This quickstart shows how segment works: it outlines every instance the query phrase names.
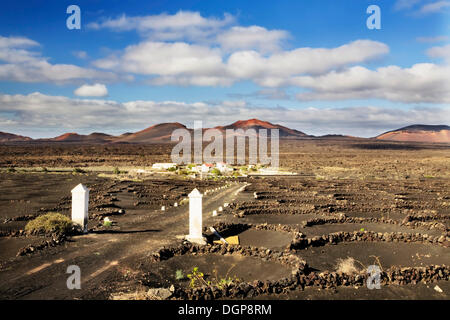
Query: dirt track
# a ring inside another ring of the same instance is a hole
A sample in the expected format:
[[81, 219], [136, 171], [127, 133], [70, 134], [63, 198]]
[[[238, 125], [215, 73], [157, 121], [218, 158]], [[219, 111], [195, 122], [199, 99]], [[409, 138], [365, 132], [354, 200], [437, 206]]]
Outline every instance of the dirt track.
[[[63, 246], [52, 248], [31, 256], [21, 257], [11, 265], [5, 265], [0, 275], [1, 288], [0, 293], [0, 299], [67, 299], [108, 298], [109, 290], [108, 286], [117, 280], [117, 270], [125, 270], [154, 250], [162, 246], [178, 241], [177, 236], [188, 234], [188, 227], [187, 223], [188, 211], [187, 206], [181, 206], [169, 210], [164, 213], [159, 212], [143, 215], [139, 209], [125, 207], [129, 221], [120, 223], [120, 228], [111, 231], [93, 232], [87, 235], [73, 237], [70, 242], [66, 242]], [[207, 220], [213, 211], [225, 202], [231, 202], [234, 192], [242, 186], [237, 184], [220, 193], [213, 194], [204, 198], [204, 216]], [[68, 290], [66, 286], [67, 275], [66, 267], [73, 264], [81, 267], [82, 279], [82, 290]]]

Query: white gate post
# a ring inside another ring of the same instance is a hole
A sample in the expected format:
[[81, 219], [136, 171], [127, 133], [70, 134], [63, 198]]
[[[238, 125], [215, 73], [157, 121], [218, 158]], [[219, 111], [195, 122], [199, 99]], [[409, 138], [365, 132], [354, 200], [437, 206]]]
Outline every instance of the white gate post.
[[189, 199], [189, 235], [185, 236], [187, 240], [193, 243], [204, 245], [206, 243], [205, 239], [202, 234], [203, 229], [202, 220], [202, 199], [203, 195], [196, 189], [195, 189], [188, 195]]
[[81, 226], [84, 233], [87, 233], [88, 229], [88, 217], [89, 195], [89, 189], [80, 183], [71, 191], [72, 195], [72, 221], [76, 224]]

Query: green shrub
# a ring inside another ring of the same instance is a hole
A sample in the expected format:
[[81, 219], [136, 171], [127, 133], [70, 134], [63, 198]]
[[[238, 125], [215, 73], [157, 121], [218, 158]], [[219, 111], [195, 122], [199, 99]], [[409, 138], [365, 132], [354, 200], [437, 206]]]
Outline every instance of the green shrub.
[[177, 169], [175, 166], [173, 167], [171, 167], [166, 170], [170, 172], [175, 172]]
[[121, 173], [121, 172], [118, 167], [115, 167], [113, 171], [113, 173], [117, 175]]
[[177, 269], [179, 270], [176, 270], [176, 272], [175, 276], [176, 280], [181, 281], [179, 280], [184, 280], [186, 278], [182, 270], [181, 269]]
[[79, 168], [74, 168], [72, 172], [72, 173], [77, 174], [83, 174], [87, 172]]
[[221, 174], [220, 170], [217, 168], [215, 168], [211, 170], [211, 173], [216, 176], [220, 176]]
[[73, 224], [71, 220], [67, 217], [59, 213], [52, 212], [40, 216], [33, 220], [29, 221], [25, 227], [25, 231], [30, 234], [50, 234], [54, 233], [61, 234], [65, 234], [70, 233], [73, 229]]
[[6, 172], [11, 173], [17, 172], [15, 171], [17, 170], [13, 167], [8, 167], [10, 168], [7, 168]]

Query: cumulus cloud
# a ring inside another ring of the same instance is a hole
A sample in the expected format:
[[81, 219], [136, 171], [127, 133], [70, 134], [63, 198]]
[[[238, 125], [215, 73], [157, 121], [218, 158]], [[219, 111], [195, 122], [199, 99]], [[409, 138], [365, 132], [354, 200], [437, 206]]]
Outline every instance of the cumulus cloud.
[[232, 15], [225, 13], [223, 18], [219, 19], [214, 17], [206, 18], [201, 16], [199, 12], [184, 11], [180, 11], [172, 15], [164, 13], [158, 15], [136, 16], [128, 16], [124, 14], [116, 18], [107, 18], [102, 21], [88, 24], [88, 28], [97, 30], [102, 29], [107, 29], [118, 32], [135, 30], [149, 38], [156, 41], [195, 40], [195, 41], [206, 40], [216, 35], [221, 29], [234, 23], [236, 19]]
[[450, 37], [448, 36], [443, 35], [443, 36], [425, 37], [418, 37], [415, 39], [419, 42], [424, 43], [431, 43], [444, 42], [450, 40]]
[[[10, 95], [0, 94], [0, 122], [5, 131], [20, 133], [38, 132], [42, 126], [56, 135], [68, 131], [76, 131], [80, 133], [89, 133], [95, 131], [118, 134], [128, 131], [136, 131], [157, 123], [172, 121], [177, 121], [192, 127], [194, 120], [202, 120], [205, 127], [228, 124], [238, 120], [258, 118], [301, 130], [309, 134], [317, 135], [335, 133], [370, 137], [388, 130], [415, 123], [430, 124], [443, 124], [450, 123], [450, 107], [434, 108], [387, 108], [372, 106], [345, 108], [313, 108], [292, 109], [280, 107], [276, 108], [253, 106], [243, 101], [225, 101], [218, 103], [195, 102], [191, 103], [172, 101], [131, 101], [122, 103], [114, 101], [94, 99], [72, 99], [60, 96], [51, 96], [37, 93], [26, 95]], [[7, 119], [2, 113], [15, 115]]]
[[397, 0], [394, 5], [394, 9], [396, 10], [400, 10], [409, 9], [413, 7], [420, 2], [422, 1], [420, 0]]
[[370, 70], [360, 66], [356, 66], [340, 72], [333, 71], [324, 75], [315, 77], [307, 76], [295, 78], [293, 81], [296, 85], [313, 90], [308, 92], [297, 94], [299, 100], [330, 100], [361, 99], [376, 98], [409, 103], [429, 102], [432, 103], [450, 103], [450, 66], [441, 66], [429, 63], [414, 64], [411, 68], [401, 68], [397, 66], [382, 67], [375, 70]]
[[283, 30], [268, 30], [265, 28], [258, 26], [242, 27], [236, 26], [218, 35], [217, 38], [218, 43], [226, 50], [231, 51], [239, 49], [245, 49], [243, 50], [254, 49], [264, 53], [281, 50], [281, 41], [288, 39], [289, 33]]
[[423, 14], [428, 14], [433, 13], [440, 12], [444, 9], [450, 7], [450, 1], [436, 1], [434, 2], [425, 4], [419, 9], [418, 13]]
[[106, 86], [104, 84], [96, 83], [92, 85], [85, 84], [75, 90], [74, 93], [75, 95], [83, 97], [104, 97], [108, 95], [108, 91]]
[[449, 45], [433, 47], [427, 50], [427, 53], [430, 57], [435, 58], [441, 58], [445, 60], [446, 62], [450, 64], [450, 44], [447, 44]]
[[250, 80], [267, 87], [276, 87], [286, 85], [292, 76], [303, 74], [319, 74], [337, 68], [352, 64], [368, 61], [386, 54], [389, 50], [388, 46], [379, 42], [368, 40], [359, 40], [334, 48], [301, 48], [293, 50], [274, 53], [267, 57], [256, 51], [238, 51], [231, 54], [226, 62], [219, 49], [181, 42], [171, 43], [162, 42], [144, 41], [137, 45], [127, 46], [122, 55], [109, 57], [95, 61], [94, 65], [100, 68], [119, 70], [139, 74], [150, 75], [154, 77], [150, 80], [152, 84], [219, 85], [228, 85], [240, 80]]
[[106, 72], [93, 69], [79, 67], [75, 65], [67, 64], [52, 64], [48, 62], [46, 58], [42, 57], [39, 52], [33, 51], [30, 48], [39, 46], [39, 44], [33, 40], [21, 37], [6, 37], [0, 36], [0, 61], [3, 62], [0, 66], [0, 80], [24, 82], [39, 82], [64, 83], [78, 81], [82, 79], [114, 79], [117, 77], [111, 72]]
[[80, 59], [87, 59], [88, 57], [88, 55], [86, 51], [75, 51], [74, 50], [73, 55], [76, 57]]
[[268, 87], [275, 87], [285, 85], [289, 82], [289, 77], [301, 74], [320, 74], [330, 70], [343, 67], [352, 64], [359, 63], [371, 60], [381, 56], [389, 52], [388, 46], [379, 42], [368, 40], [359, 40], [334, 48], [302, 48], [276, 53], [268, 57], [264, 57], [260, 54], [254, 51], [243, 51], [237, 52], [231, 55], [227, 63], [229, 72], [236, 78], [247, 79], [252, 79], [259, 84]]

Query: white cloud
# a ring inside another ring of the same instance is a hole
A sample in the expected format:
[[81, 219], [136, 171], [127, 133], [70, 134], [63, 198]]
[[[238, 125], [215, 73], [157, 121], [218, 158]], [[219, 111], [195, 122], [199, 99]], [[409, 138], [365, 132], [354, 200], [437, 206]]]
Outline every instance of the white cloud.
[[425, 4], [419, 9], [418, 13], [423, 14], [427, 14], [439, 12], [446, 8], [450, 7], [450, 1], [438, 1], [434, 2]]
[[289, 77], [302, 74], [318, 74], [326, 72], [330, 70], [343, 67], [352, 64], [359, 63], [371, 60], [381, 56], [389, 52], [388, 46], [379, 42], [368, 40], [358, 40], [338, 47], [329, 49], [327, 48], [301, 48], [274, 54], [266, 58], [254, 51], [243, 51], [237, 52], [231, 55], [227, 63], [230, 74], [237, 78], [244, 79], [251, 79], [263, 86], [272, 87], [282, 86], [289, 82]]
[[418, 37], [415, 39], [419, 42], [424, 43], [431, 43], [444, 42], [450, 40], [450, 37], [448, 36], [443, 35], [443, 36], [425, 37]]
[[6, 37], [0, 36], [0, 48], [25, 48], [29, 47], [38, 46], [40, 44], [30, 39], [23, 37]]
[[250, 80], [267, 87], [273, 87], [282, 86], [288, 83], [290, 77], [302, 74], [319, 74], [334, 69], [357, 63], [368, 61], [386, 54], [389, 50], [388, 46], [379, 42], [368, 40], [359, 40], [334, 48], [301, 48], [289, 51], [278, 52], [266, 57], [255, 51], [237, 51], [230, 55], [227, 62], [219, 49], [181, 42], [171, 43], [147, 41], [127, 47], [121, 55], [109, 57], [95, 61], [94, 65], [100, 68], [118, 70], [137, 74], [153, 76], [149, 81], [153, 84], [164, 85], [168, 84], [197, 85], [228, 85], [240, 80]]
[[450, 44], [447, 44], [449, 45], [433, 47], [427, 50], [427, 53], [430, 57], [435, 58], [441, 58], [445, 60], [446, 60], [447, 63], [450, 64]]
[[205, 40], [215, 35], [221, 29], [234, 23], [236, 19], [231, 15], [226, 13], [222, 19], [212, 17], [208, 18], [202, 17], [199, 12], [184, 11], [180, 11], [172, 15], [164, 13], [158, 15], [136, 16], [132, 17], [124, 15], [117, 18], [107, 18], [100, 22], [96, 22], [88, 24], [88, 28], [95, 29], [107, 29], [118, 32], [135, 30], [155, 41], [193, 40], [197, 41]]
[[83, 97], [104, 97], [108, 95], [108, 91], [106, 86], [103, 84], [98, 83], [91, 85], [85, 84], [75, 90], [74, 93], [75, 95]]
[[253, 49], [265, 53], [280, 50], [282, 41], [288, 38], [288, 32], [281, 30], [268, 30], [265, 28], [258, 26], [242, 27], [236, 26], [218, 35], [217, 38], [218, 43], [226, 50], [231, 51], [238, 49]]
[[86, 51], [76, 51], [72, 53], [74, 54], [73, 55], [78, 58], [81, 59], [87, 59], [88, 57], [88, 55]]
[[41, 82], [62, 83], [78, 81], [85, 79], [104, 79], [113, 80], [117, 77], [111, 72], [106, 72], [93, 69], [84, 68], [69, 64], [51, 64], [37, 52], [28, 50], [29, 47], [35, 47], [39, 45], [37, 42], [23, 37], [4, 37], [0, 36], [0, 60], [3, 62], [0, 66], [0, 80], [23, 82]]
[[356, 66], [340, 72], [333, 71], [327, 74], [315, 77], [310, 76], [298, 77], [293, 80], [295, 84], [301, 87], [310, 89], [313, 91], [297, 94], [298, 99], [303, 100], [329, 100], [362, 99], [375, 98], [408, 103], [417, 103], [421, 102], [438, 103], [450, 103], [450, 66], [444, 66], [428, 63], [414, 64], [411, 68], [401, 68], [397, 66], [382, 67], [373, 71], [360, 66]]
[[420, 0], [397, 0], [394, 5], [394, 9], [397, 10], [403, 10], [412, 8], [414, 6], [420, 2], [422, 1]]
[[225, 101], [215, 104], [200, 102], [189, 103], [173, 101], [133, 101], [121, 103], [115, 101], [92, 99], [72, 99], [60, 96], [52, 96], [36, 93], [27, 95], [10, 95], [0, 94], [0, 113], [15, 114], [14, 118], [0, 118], [3, 130], [15, 133], [43, 132], [41, 128], [46, 128], [46, 136], [55, 135], [70, 131], [85, 133], [100, 131], [119, 134], [128, 131], [137, 131], [156, 123], [177, 121], [191, 127], [195, 120], [203, 120], [204, 127], [228, 124], [238, 120], [257, 118], [301, 130], [309, 134], [320, 134], [335, 133], [362, 136], [374, 136], [388, 130], [415, 123], [430, 124], [450, 124], [450, 107], [434, 108], [387, 108], [372, 106], [345, 108], [306, 108], [298, 109], [259, 107], [249, 105], [243, 101]]
[[226, 85], [231, 83], [225, 75], [226, 70], [219, 50], [210, 48], [205, 46], [193, 45], [182, 42], [170, 43], [146, 41], [138, 44], [127, 47], [122, 55], [118, 57], [108, 57], [94, 62], [94, 65], [100, 68], [119, 70], [123, 72], [152, 76], [159, 76], [148, 81], [154, 84], [163, 85], [167, 84], [190, 85], [202, 85], [207, 86]]

